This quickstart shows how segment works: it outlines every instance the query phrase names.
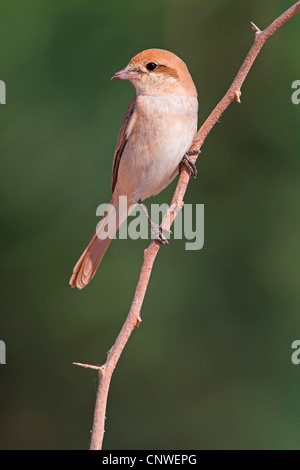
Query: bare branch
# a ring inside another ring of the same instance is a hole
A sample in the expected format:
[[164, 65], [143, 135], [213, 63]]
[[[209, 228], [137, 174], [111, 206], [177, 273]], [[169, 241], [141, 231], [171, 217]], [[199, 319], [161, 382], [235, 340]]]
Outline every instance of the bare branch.
[[[144, 257], [139, 279], [129, 313], [112, 349], [109, 351], [106, 363], [102, 367], [78, 364], [83, 367], [97, 369], [99, 374], [99, 382], [95, 407], [91, 444], [90, 450], [101, 450], [103, 441], [105, 418], [107, 399], [111, 378], [115, 367], [126, 344], [134, 328], [140, 324], [141, 320], [140, 314], [154, 262], [160, 247], [160, 243], [154, 239], [144, 253]], [[190, 149], [190, 155], [196, 154], [190, 157], [191, 161], [195, 163], [199, 152], [206, 138], [212, 129], [229, 105], [235, 100], [240, 103], [241, 92], [241, 88], [256, 58], [266, 41], [287, 21], [300, 11], [300, 1], [298, 1], [272, 23], [263, 32], [253, 23], [251, 23], [255, 33], [255, 39], [253, 45], [250, 50], [230, 87], [223, 98], [214, 109], [202, 126], [196, 135]], [[166, 230], [170, 228], [177, 214], [183, 206], [183, 200], [190, 177], [189, 170], [183, 169], [179, 178], [172, 201], [171, 207], [167, 212], [162, 225]]]

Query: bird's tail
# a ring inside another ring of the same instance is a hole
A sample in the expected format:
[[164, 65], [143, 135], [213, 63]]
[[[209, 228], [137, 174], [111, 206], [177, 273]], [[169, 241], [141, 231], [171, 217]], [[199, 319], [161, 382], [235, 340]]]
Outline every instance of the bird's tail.
[[71, 286], [81, 289], [85, 287], [91, 280], [94, 276], [99, 265], [112, 239], [116, 233], [119, 227], [128, 216], [128, 211], [131, 207], [130, 213], [133, 209], [133, 206], [127, 202], [127, 198], [121, 198], [114, 196], [107, 211], [98, 225], [89, 243], [74, 268], [70, 281]]

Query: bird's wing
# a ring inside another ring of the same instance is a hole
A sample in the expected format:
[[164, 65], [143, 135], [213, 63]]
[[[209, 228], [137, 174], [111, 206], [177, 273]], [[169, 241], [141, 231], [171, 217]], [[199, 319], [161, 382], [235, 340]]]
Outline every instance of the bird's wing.
[[115, 152], [113, 164], [112, 179], [112, 183], [111, 190], [113, 194], [117, 181], [120, 162], [127, 142], [133, 128], [134, 120], [134, 115], [136, 103], [136, 96], [128, 107], [123, 118], [120, 129], [118, 137], [117, 144]]

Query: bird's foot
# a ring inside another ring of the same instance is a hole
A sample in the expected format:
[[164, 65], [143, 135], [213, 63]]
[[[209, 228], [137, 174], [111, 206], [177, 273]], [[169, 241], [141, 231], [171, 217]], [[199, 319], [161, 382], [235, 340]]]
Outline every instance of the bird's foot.
[[198, 151], [194, 150], [195, 151], [190, 151], [185, 154], [180, 164], [180, 169], [181, 171], [184, 166], [189, 172], [191, 177], [192, 175], [194, 179], [195, 178], [196, 178], [198, 173], [197, 170], [196, 165], [191, 161], [190, 156], [194, 155], [198, 155], [199, 153]]
[[163, 229], [160, 225], [156, 224], [150, 220], [149, 224], [150, 226], [151, 231], [154, 236], [155, 239], [157, 240], [162, 244], [167, 246], [169, 244], [168, 240], [164, 234], [164, 232], [168, 234], [172, 234], [171, 230], [167, 229]]
[[164, 228], [163, 228], [159, 225], [154, 223], [151, 219], [148, 213], [147, 209], [142, 202], [142, 200], [139, 200], [138, 203], [140, 206], [142, 211], [146, 217], [151, 231], [154, 236], [154, 238], [164, 245], [169, 245], [169, 243], [165, 235], [164, 236], [164, 232], [168, 234], [172, 234], [171, 230]]

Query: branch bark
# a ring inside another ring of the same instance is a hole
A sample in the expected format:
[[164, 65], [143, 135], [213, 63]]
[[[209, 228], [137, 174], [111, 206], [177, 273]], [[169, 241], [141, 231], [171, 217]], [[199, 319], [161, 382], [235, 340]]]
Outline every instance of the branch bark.
[[[145, 251], [140, 275], [130, 310], [123, 326], [113, 346], [109, 352], [105, 363], [102, 367], [78, 363], [73, 363], [83, 367], [98, 370], [99, 381], [94, 414], [94, 419], [90, 450], [101, 450], [102, 446], [105, 428], [105, 419], [107, 400], [111, 377], [122, 352], [134, 328], [140, 324], [141, 320], [140, 314], [154, 262], [160, 248], [160, 242], [153, 240]], [[285, 23], [300, 11], [300, 1], [298, 1], [280, 16], [262, 32], [255, 24], [251, 23], [255, 33], [255, 40], [250, 50], [230, 87], [223, 98], [214, 109], [199, 130], [194, 139], [190, 151], [197, 151], [196, 155], [190, 157], [193, 163], [197, 161], [197, 156], [207, 136], [230, 104], [234, 101], [240, 102], [241, 88], [256, 58], [266, 41]], [[178, 213], [184, 205], [183, 200], [191, 174], [184, 168], [180, 175], [170, 207], [165, 216], [162, 224], [164, 228], [169, 229]]]

